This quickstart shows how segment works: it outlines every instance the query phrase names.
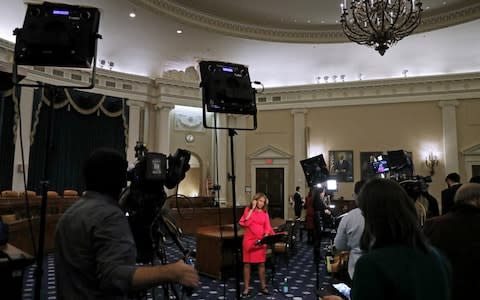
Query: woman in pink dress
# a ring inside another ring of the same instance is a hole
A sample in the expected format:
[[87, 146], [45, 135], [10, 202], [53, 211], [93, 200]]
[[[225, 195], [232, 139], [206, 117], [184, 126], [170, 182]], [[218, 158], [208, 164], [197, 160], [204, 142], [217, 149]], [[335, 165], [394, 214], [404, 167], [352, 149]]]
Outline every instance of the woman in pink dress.
[[270, 294], [266, 286], [265, 271], [266, 250], [267, 246], [258, 244], [258, 241], [267, 235], [274, 234], [273, 230], [271, 226], [267, 209], [268, 199], [264, 193], [257, 193], [252, 200], [250, 206], [245, 208], [244, 213], [239, 222], [240, 226], [244, 227], [244, 233], [242, 246], [244, 267], [244, 287], [242, 295], [244, 296], [248, 296], [251, 270], [251, 264], [258, 264], [258, 271], [261, 288], [261, 293], [266, 294]]

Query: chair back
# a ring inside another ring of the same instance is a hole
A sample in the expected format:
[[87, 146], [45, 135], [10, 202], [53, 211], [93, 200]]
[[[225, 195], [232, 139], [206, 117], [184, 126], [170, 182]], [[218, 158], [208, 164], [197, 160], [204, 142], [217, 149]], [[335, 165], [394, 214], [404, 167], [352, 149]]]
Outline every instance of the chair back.
[[1, 192], [1, 196], [4, 197], [19, 197], [19, 193], [16, 191], [9, 190], [5, 190]]
[[63, 196], [66, 197], [78, 197], [78, 192], [76, 190], [66, 189], [65, 191], [64, 189]]

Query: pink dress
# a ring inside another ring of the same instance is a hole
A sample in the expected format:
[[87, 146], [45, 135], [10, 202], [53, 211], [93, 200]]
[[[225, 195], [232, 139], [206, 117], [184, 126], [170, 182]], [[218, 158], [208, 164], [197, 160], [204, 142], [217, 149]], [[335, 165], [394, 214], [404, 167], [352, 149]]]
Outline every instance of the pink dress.
[[254, 210], [252, 214], [248, 220], [245, 219], [251, 209], [246, 206], [244, 213], [239, 222], [240, 226], [244, 227], [244, 233], [242, 246], [243, 256], [243, 263], [263, 263], [266, 259], [266, 245], [256, 245], [257, 241], [262, 239], [265, 235], [274, 234], [274, 232], [270, 224], [269, 216], [266, 211], [258, 210]]

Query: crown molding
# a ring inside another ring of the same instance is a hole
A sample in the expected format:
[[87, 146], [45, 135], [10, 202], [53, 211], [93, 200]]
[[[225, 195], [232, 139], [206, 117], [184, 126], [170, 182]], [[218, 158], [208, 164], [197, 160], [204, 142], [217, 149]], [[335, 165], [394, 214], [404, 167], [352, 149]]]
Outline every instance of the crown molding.
[[286, 87], [265, 89], [263, 93], [257, 95], [257, 110], [299, 109], [304, 108], [361, 105], [434, 101], [443, 101], [469, 99], [480, 99], [480, 72], [462, 74], [431, 76], [378, 80], [366, 80], [360, 81]]
[[[161, 14], [166, 15], [185, 23], [228, 35], [257, 40], [280, 42], [309, 43], [337, 43], [349, 41], [344, 34], [340, 24], [318, 25], [312, 26], [313, 29], [287, 29], [273, 28], [230, 21], [226, 19], [209, 15], [184, 7], [169, 0], [129, 0], [137, 5]], [[436, 10], [424, 15], [422, 20], [422, 24], [417, 28], [416, 33], [424, 32], [464, 23], [470, 21], [480, 18], [480, 3], [476, 3], [468, 6], [456, 7], [448, 11]]]
[[[306, 109], [314, 107], [319, 107], [409, 102], [432, 101], [446, 101], [468, 99], [480, 99], [480, 72], [469, 73], [376, 80], [366, 80], [273, 88], [268, 88], [257, 94], [257, 110], [298, 109]], [[184, 81], [165, 78], [152, 79], [148, 77], [128, 74], [102, 69], [97, 69], [97, 83], [92, 92], [151, 103], [163, 102], [194, 107], [202, 107], [202, 95], [198, 82]], [[25, 80], [33, 82], [39, 81], [55, 85], [75, 84], [88, 82], [91, 72], [75, 69], [31, 68], [21, 67], [20, 71], [28, 75]], [[4, 61], [0, 56], [0, 67], [5, 70], [11, 70], [12, 62]], [[1, 47], [10, 43], [0, 39], [0, 51], [11, 51]]]
[[452, 26], [464, 23], [478, 19], [480, 19], [480, 2], [475, 4], [443, 12], [440, 11], [436, 13], [427, 14], [422, 18], [421, 25], [417, 28], [416, 32], [425, 32], [443, 28]]

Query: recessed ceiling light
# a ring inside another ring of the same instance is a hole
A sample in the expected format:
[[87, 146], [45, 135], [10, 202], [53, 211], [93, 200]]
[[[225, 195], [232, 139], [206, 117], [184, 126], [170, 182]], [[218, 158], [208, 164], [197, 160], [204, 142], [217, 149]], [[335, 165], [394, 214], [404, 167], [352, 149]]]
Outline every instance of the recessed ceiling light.
[[135, 18], [136, 17], [136, 13], [133, 11], [129, 13], [129, 17], [131, 18]]
[[183, 32], [183, 30], [179, 29], [177, 30], [176, 31], [177, 34], [182, 34]]

